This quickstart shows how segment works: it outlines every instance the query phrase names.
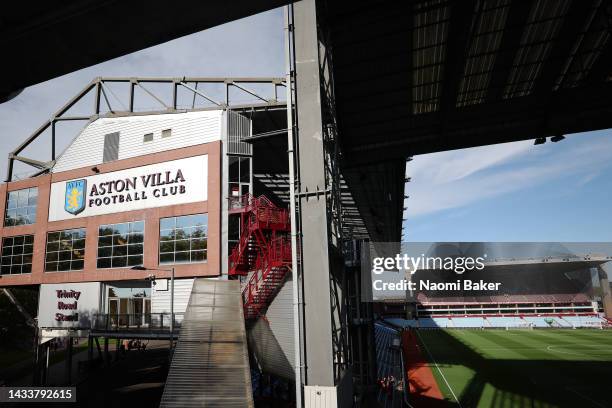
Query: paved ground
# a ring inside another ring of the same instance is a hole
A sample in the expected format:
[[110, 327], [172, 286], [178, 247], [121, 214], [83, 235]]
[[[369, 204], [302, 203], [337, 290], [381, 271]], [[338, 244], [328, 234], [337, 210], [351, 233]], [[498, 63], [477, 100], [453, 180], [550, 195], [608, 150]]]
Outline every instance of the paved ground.
[[[133, 350], [126, 352], [123, 358], [115, 359], [115, 346], [111, 347], [114, 362], [107, 368], [100, 361], [98, 367], [87, 373], [77, 373], [76, 368], [72, 378], [78, 381], [77, 388], [77, 403], [57, 404], [27, 404], [28, 407], [61, 407], [65, 406], [69, 408], [85, 407], [98, 408], [139, 408], [158, 407], [160, 402], [168, 370], [168, 343], [164, 341], [150, 341], [145, 351]], [[64, 361], [50, 367], [49, 384], [64, 385]], [[88, 358], [86, 350], [73, 356], [75, 367], [78, 360], [83, 361]], [[20, 407], [24, 404], [14, 404], [9, 406]], [[27, 376], [22, 381], [30, 380], [32, 376]], [[93, 356], [97, 356], [96, 350]]]

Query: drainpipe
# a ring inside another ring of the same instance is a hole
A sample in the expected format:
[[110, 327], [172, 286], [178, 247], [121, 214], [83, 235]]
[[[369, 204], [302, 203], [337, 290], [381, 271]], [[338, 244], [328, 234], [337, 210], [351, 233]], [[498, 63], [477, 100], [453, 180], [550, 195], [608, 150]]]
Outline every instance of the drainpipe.
[[292, 18], [293, 9], [291, 4], [284, 8], [285, 14], [285, 22], [286, 70], [286, 93], [287, 115], [288, 151], [289, 175], [290, 211], [291, 243], [291, 248], [292, 252], [291, 257], [293, 304], [294, 326], [294, 351], [296, 408], [302, 408], [302, 387], [300, 337], [299, 285], [297, 251], [296, 208], [295, 179], [294, 156], [294, 135], [292, 77], [292, 37], [293, 33]]

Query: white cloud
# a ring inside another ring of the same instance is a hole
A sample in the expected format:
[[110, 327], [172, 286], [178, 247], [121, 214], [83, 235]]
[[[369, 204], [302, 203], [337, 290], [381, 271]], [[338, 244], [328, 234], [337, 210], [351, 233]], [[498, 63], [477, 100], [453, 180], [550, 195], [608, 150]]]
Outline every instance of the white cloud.
[[407, 174], [413, 178], [407, 185], [407, 193], [410, 197], [406, 202], [408, 218], [422, 216], [453, 208], [460, 208], [477, 202], [540, 185], [558, 179], [579, 176], [582, 183], [586, 183], [603, 169], [612, 163], [612, 138], [609, 133], [598, 137], [576, 135], [561, 143], [534, 146], [532, 141], [520, 142], [440, 153], [419, 157], [408, 163]]

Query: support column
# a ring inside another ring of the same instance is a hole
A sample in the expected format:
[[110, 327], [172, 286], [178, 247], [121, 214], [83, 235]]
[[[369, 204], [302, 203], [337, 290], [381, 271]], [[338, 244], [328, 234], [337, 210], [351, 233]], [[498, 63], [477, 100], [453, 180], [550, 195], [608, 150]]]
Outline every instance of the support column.
[[597, 269], [601, 288], [602, 292], [602, 302], [605, 316], [609, 319], [612, 319], [612, 296], [610, 288], [610, 284], [607, 275], [606, 271], [600, 266], [598, 266]]
[[107, 366], [110, 365], [111, 359], [110, 361], [109, 348], [109, 339], [108, 337], [104, 337], [104, 358]]
[[301, 209], [303, 286], [304, 300], [304, 314], [305, 382], [306, 386], [335, 386], [332, 338], [332, 318], [330, 284], [330, 269], [328, 239], [328, 228], [323, 140], [323, 121], [321, 107], [320, 76], [319, 69], [319, 42], [317, 30], [316, 0], [305, 0], [294, 4], [296, 91], [298, 133], [299, 183], [298, 197]]
[[66, 352], [66, 385], [70, 385], [72, 382], [72, 377], [73, 345], [73, 337], [70, 336], [67, 338], [68, 340]]
[[92, 365], [93, 355], [93, 338], [90, 334], [88, 337], [88, 369], [90, 369]]

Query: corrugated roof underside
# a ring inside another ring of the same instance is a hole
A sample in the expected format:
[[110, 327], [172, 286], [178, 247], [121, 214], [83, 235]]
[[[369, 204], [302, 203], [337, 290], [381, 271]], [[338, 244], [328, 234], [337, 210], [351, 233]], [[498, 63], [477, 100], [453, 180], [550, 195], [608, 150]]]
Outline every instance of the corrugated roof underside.
[[182, 325], [178, 342], [172, 361], [161, 402], [160, 407], [254, 407], [253, 403], [246, 337], [239, 282], [215, 280], [201, 278], [195, 280], [190, 300]]

